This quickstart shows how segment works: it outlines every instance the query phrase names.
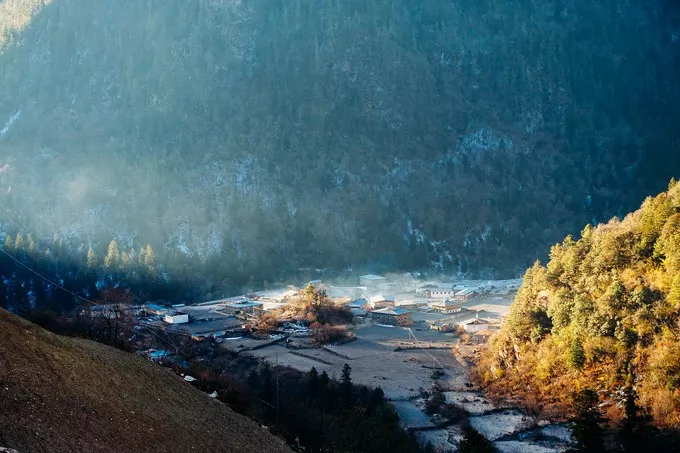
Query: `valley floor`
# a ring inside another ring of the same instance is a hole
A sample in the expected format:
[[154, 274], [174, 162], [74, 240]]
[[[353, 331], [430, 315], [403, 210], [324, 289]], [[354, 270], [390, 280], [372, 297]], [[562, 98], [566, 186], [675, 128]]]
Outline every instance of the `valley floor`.
[[[252, 356], [269, 361], [270, 363], [306, 371], [314, 367], [320, 372], [324, 371], [337, 380], [345, 363], [352, 367], [353, 383], [382, 388], [397, 410], [404, 428], [415, 431], [423, 443], [429, 442], [447, 452], [454, 452], [463, 435], [459, 425], [439, 427], [440, 419], [426, 414], [424, 410], [426, 401], [423, 397], [423, 391], [431, 391], [435, 385], [443, 389], [447, 402], [463, 408], [468, 414], [470, 425], [494, 443], [500, 452], [507, 453], [521, 452], [542, 453], [566, 451], [570, 445], [570, 431], [567, 427], [531, 418], [517, 408], [497, 406], [485, 398], [468, 380], [470, 361], [483, 345], [464, 345], [455, 334], [420, 329], [418, 324], [409, 328], [367, 325], [356, 328], [357, 340], [343, 345], [336, 345], [315, 349], [292, 350], [278, 344], [247, 352]], [[432, 373], [440, 369], [444, 374], [436, 379]], [[229, 347], [238, 346], [236, 342], [229, 342]]]

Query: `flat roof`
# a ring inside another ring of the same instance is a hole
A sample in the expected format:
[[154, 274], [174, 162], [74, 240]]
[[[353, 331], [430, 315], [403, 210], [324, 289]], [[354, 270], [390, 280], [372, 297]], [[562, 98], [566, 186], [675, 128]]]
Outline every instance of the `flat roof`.
[[442, 300], [438, 300], [430, 302], [429, 305], [433, 306], [446, 307], [462, 307], [462, 306], [459, 302], [446, 299]]
[[263, 302], [253, 301], [246, 301], [242, 302], [237, 302], [226, 304], [224, 304], [225, 307], [236, 308], [246, 308], [258, 306], [263, 306], [264, 304]]
[[399, 315], [411, 313], [412, 312], [399, 307], [398, 307], [393, 309], [391, 308], [387, 308], [375, 310], [371, 311], [371, 313], [375, 313], [388, 315], [397, 316]]
[[242, 326], [242, 322], [233, 317], [221, 320], [184, 324], [176, 326], [169, 330], [183, 331], [190, 334], [201, 334], [224, 331], [239, 328]]
[[465, 325], [475, 325], [490, 324], [491, 322], [490, 320], [481, 318], [472, 318], [461, 322], [458, 324]]
[[161, 306], [156, 304], [146, 304], [142, 307], [145, 308], [158, 311], [166, 310], [170, 310], [170, 307]]
[[373, 274], [367, 274], [359, 277], [360, 279], [375, 280], [384, 280], [385, 278], [381, 276]]

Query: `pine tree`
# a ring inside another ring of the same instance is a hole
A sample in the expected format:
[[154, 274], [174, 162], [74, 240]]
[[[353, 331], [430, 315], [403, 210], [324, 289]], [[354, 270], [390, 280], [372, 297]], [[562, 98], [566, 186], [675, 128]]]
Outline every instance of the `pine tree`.
[[330, 379], [326, 371], [324, 370], [319, 377], [319, 384], [321, 388], [325, 388], [329, 385]]
[[319, 387], [319, 376], [318, 372], [315, 367], [313, 367], [308, 374], [308, 392], [309, 396], [313, 399], [317, 396]]
[[36, 243], [32, 235], [30, 234], [29, 233], [27, 240], [27, 250], [30, 255], [34, 255], [36, 253], [37, 247]]
[[137, 256], [138, 256], [138, 262], [140, 267], [142, 267], [145, 265], [146, 253], [146, 247], [141, 247]]
[[125, 272], [129, 270], [130, 270], [131, 265], [131, 261], [129, 256], [127, 252], [123, 251], [120, 257], [120, 269]]
[[575, 336], [571, 344], [569, 354], [569, 362], [572, 367], [579, 370], [583, 368], [586, 358], [585, 353], [582, 342], [578, 336]]
[[668, 302], [671, 306], [676, 308], [680, 308], [680, 273], [674, 277], [672, 282], [670, 291], [668, 295]]
[[119, 264], [120, 256], [117, 242], [115, 239], [110, 242], [107, 254], [105, 258], [104, 263], [105, 268], [109, 271], [115, 270]]
[[601, 452], [603, 449], [603, 430], [602, 426], [604, 419], [598, 406], [599, 398], [596, 392], [591, 389], [584, 389], [574, 395], [573, 400], [573, 407], [575, 415], [573, 430], [573, 436], [577, 444], [578, 451], [589, 452]]
[[375, 388], [371, 395], [371, 397], [370, 402], [371, 406], [376, 407], [384, 403], [385, 399], [384, 392], [380, 387], [376, 387], [378, 388]]
[[625, 390], [625, 417], [619, 431], [618, 436], [625, 452], [654, 451], [659, 451], [655, 448], [650, 448], [654, 437], [654, 431], [651, 418], [638, 404], [638, 395], [631, 379]]
[[90, 270], [93, 270], [97, 268], [98, 262], [97, 257], [92, 247], [90, 247], [87, 254], [87, 265]]
[[351, 372], [352, 370], [350, 366], [346, 363], [343, 366], [342, 370], [341, 381], [342, 384], [351, 386], [352, 382], [351, 377]]
[[347, 402], [350, 396], [352, 391], [351, 368], [346, 362], [343, 366], [341, 373], [341, 383], [340, 387], [342, 395], [343, 401]]
[[146, 247], [144, 257], [144, 265], [151, 274], [153, 274], [155, 270], [155, 255], [151, 245], [149, 243]]
[[473, 428], [469, 427], [464, 430], [464, 437], [459, 444], [458, 452], [463, 453], [492, 453], [497, 451], [491, 442], [485, 437]]
[[22, 233], [18, 233], [15, 240], [14, 248], [16, 252], [22, 251], [24, 243], [23, 236], [20, 234]]

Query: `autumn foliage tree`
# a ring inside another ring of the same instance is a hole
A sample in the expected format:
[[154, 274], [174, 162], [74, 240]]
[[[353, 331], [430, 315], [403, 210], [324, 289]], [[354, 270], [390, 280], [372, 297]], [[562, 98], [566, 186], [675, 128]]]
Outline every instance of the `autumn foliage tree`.
[[527, 404], [563, 417], [573, 413], [575, 407], [566, 396], [575, 388], [591, 388], [603, 399], [621, 403], [608, 406], [606, 416], [616, 423], [626, 418], [621, 393], [634, 382], [641, 411], [650, 415], [657, 427], [680, 428], [680, 253], [680, 185], [672, 180], [667, 192], [646, 200], [639, 210], [620, 220], [615, 218], [606, 224], [584, 228], [578, 241], [570, 237], [552, 247], [547, 265], [536, 264], [528, 269], [505, 324], [494, 338], [478, 369], [480, 378], [490, 391], [503, 395], [512, 394]]

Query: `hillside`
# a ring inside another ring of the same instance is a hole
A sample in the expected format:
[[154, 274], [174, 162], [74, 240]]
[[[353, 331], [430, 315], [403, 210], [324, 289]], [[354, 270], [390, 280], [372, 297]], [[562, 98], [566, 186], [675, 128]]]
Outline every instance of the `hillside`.
[[2, 212], [3, 231], [63, 239], [83, 262], [90, 244], [101, 258], [113, 237], [125, 250], [151, 243], [169, 275], [181, 274], [221, 290], [250, 281], [272, 281], [300, 268], [432, 269], [484, 275], [519, 273], [547, 246], [586, 223], [629, 211], [643, 194], [659, 190], [680, 167], [677, 125], [680, 121], [680, 21], [676, 4], [670, 1], [416, 0], [396, 3], [388, 0], [224, 0], [102, 1], [76, 0], [7, 0], [0, 2], [0, 187], [3, 205], [19, 225]]
[[0, 309], [0, 447], [8, 447], [23, 452], [35, 451], [68, 452], [72, 451], [111, 452], [168, 451], [281, 452], [290, 451], [283, 442], [252, 421], [231, 411], [227, 407], [194, 388], [166, 369], [154, 365], [142, 358], [90, 341], [61, 337], [47, 332]]
[[492, 343], [480, 367], [480, 375], [490, 391], [504, 397], [514, 396], [537, 410], [563, 418], [570, 413], [570, 402], [574, 391], [586, 388], [596, 389], [610, 422], [621, 421], [633, 402], [650, 415], [657, 426], [677, 430], [680, 426], [680, 282], [680, 184], [672, 182], [667, 192], [647, 198], [640, 209], [621, 220], [615, 218], [606, 224], [584, 228], [578, 241], [570, 236], [551, 249], [549, 262], [545, 266], [537, 263], [526, 272], [523, 284], [517, 295], [506, 323]]

